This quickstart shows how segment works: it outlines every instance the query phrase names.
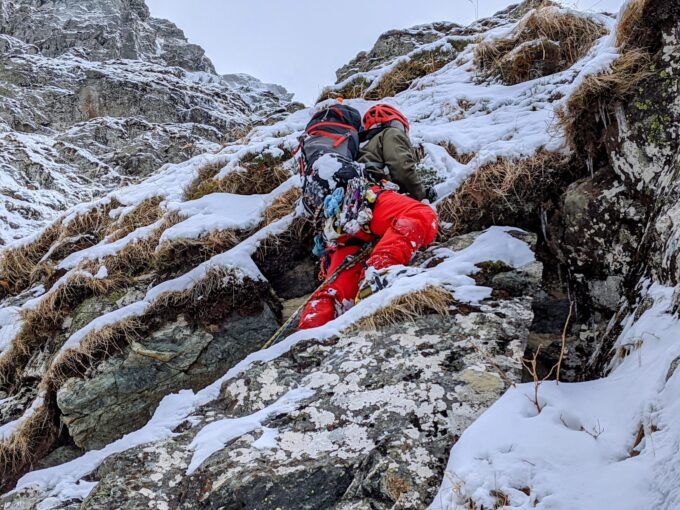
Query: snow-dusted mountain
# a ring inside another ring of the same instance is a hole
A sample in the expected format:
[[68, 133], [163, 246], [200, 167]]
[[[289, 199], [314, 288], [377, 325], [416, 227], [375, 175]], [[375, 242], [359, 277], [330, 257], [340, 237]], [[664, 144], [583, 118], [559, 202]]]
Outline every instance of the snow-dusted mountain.
[[[143, 508], [348, 509], [674, 509], [680, 506], [677, 411], [680, 322], [679, 126], [680, 6], [663, 0], [629, 0], [617, 16], [579, 12], [539, 0], [529, 0], [465, 28], [442, 22], [389, 33], [338, 72], [338, 82], [323, 92], [324, 106], [340, 97], [363, 112], [378, 101], [389, 101], [410, 118], [422, 176], [440, 192], [436, 206], [443, 224], [438, 244], [419, 254], [408, 268], [395, 268], [390, 284], [323, 328], [295, 333], [267, 350], [260, 347], [317, 285], [310, 229], [295, 205], [300, 193], [294, 152], [313, 107], [274, 117], [221, 147], [136, 177], [136, 182], [70, 209], [37, 234], [4, 249], [0, 257], [0, 464], [3, 510]], [[224, 99], [211, 88], [223, 82], [208, 71], [175, 70], [165, 77], [158, 70], [154, 87], [172, 91], [189, 76], [210, 102]], [[286, 93], [243, 77], [226, 77], [230, 89], [247, 95], [266, 90], [285, 105]], [[80, 59], [85, 72], [107, 66], [104, 80], [123, 69]], [[136, 61], [125, 63], [130, 73], [167, 67]]]
[[67, 208], [152, 174], [166, 163], [177, 163], [204, 152], [218, 150], [232, 135], [279, 112], [284, 112], [292, 97], [281, 87], [259, 85], [255, 78], [247, 85], [217, 75], [201, 47], [188, 43], [182, 31], [168, 21], [152, 18], [143, 1], [53, 1], [5, 0], [0, 5], [0, 192], [0, 244], [31, 234]]

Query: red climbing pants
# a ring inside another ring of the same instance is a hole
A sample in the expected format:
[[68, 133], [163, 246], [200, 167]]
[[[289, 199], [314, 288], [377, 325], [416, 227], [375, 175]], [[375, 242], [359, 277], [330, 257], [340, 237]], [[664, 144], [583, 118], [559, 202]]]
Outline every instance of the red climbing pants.
[[[426, 247], [434, 241], [438, 230], [438, 222], [436, 214], [431, 207], [406, 196], [393, 191], [383, 191], [373, 207], [373, 218], [370, 224], [370, 229], [373, 235], [357, 234], [356, 239], [363, 241], [379, 240], [365, 264], [379, 270], [394, 265], [405, 265], [409, 263], [414, 253], [422, 247]], [[345, 309], [353, 304], [364, 272], [364, 265], [359, 264], [345, 270], [331, 283], [316, 291], [302, 313], [299, 329], [308, 329], [321, 326], [334, 319]], [[362, 250], [359, 246], [340, 243], [340, 247], [330, 254], [330, 264], [327, 273], [332, 275], [344, 261], [346, 257]]]

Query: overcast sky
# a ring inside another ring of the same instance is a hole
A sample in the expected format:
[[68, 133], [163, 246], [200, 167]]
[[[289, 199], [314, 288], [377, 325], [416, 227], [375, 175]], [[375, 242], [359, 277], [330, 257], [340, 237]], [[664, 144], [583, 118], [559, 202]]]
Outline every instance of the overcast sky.
[[[221, 74], [240, 72], [251, 74], [264, 81], [281, 84], [296, 94], [296, 100], [311, 104], [324, 86], [335, 82], [335, 70], [345, 64], [360, 51], [370, 49], [379, 35], [390, 29], [443, 20], [466, 24], [475, 20], [476, 6], [469, 0], [343, 0], [339, 2], [311, 0], [146, 0], [154, 16], [170, 19], [184, 30], [190, 41], [202, 46]], [[565, 0], [569, 5], [586, 10], [602, 10], [617, 11], [623, 0]], [[516, 1], [502, 0], [478, 0], [478, 17], [485, 17]]]

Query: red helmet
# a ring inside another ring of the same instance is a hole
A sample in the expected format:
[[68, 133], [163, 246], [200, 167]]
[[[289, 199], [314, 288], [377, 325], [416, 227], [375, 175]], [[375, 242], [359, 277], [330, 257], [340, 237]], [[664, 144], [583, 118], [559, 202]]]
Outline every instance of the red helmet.
[[375, 106], [374, 106], [367, 111], [363, 118], [364, 129], [367, 130], [371, 129], [374, 125], [386, 124], [393, 121], [397, 121], [401, 123], [407, 131], [410, 129], [410, 124], [406, 117], [398, 110], [392, 106], [385, 104], [380, 104]]

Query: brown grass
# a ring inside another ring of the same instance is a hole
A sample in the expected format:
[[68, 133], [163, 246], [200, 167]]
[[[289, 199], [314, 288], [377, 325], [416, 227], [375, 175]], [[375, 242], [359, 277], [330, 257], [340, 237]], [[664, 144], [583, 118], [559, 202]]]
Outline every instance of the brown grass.
[[159, 197], [153, 197], [145, 200], [138, 204], [133, 211], [124, 215], [108, 226], [106, 233], [109, 242], [114, 242], [123, 238], [139, 228], [150, 225], [159, 220], [163, 216], [164, 211], [160, 206], [162, 199]]
[[538, 184], [552, 178], [555, 173], [560, 173], [568, 162], [562, 154], [541, 151], [533, 157], [517, 161], [502, 159], [483, 166], [469, 176], [456, 192], [445, 199], [440, 204], [438, 210], [441, 220], [451, 224], [447, 231], [447, 235], [456, 235], [480, 227], [480, 222], [489, 217], [489, 223], [506, 219], [522, 210], [533, 196], [544, 191], [543, 186]]
[[629, 3], [618, 24], [616, 38], [616, 46], [623, 49], [633, 45], [638, 38], [640, 30], [643, 30], [643, 15], [651, 0], [634, 0]]
[[53, 362], [43, 379], [42, 384], [47, 390], [54, 393], [70, 378], [76, 376], [83, 376], [90, 370], [96, 366], [98, 361], [121, 351], [125, 346], [140, 339], [139, 332], [144, 330], [142, 319], [134, 318], [127, 318], [118, 322], [91, 333], [83, 339], [78, 349], [71, 349], [64, 352]]
[[375, 330], [415, 319], [431, 312], [441, 315], [450, 315], [449, 307], [454, 301], [453, 296], [447, 291], [439, 287], [429, 286], [423, 290], [400, 297], [372, 315], [363, 319], [356, 324], [352, 329]]
[[557, 112], [559, 124], [565, 131], [569, 144], [578, 151], [592, 153], [601, 140], [603, 130], [601, 124], [596, 117], [603, 112], [610, 112], [615, 103], [624, 101], [635, 93], [643, 81], [654, 75], [651, 55], [647, 51], [639, 49], [630, 49], [615, 61], [609, 72], [587, 77], [576, 91], [570, 96], [565, 108]]
[[475, 50], [474, 61], [483, 76], [488, 77], [493, 76], [508, 84], [515, 84], [563, 70], [568, 68], [585, 55], [597, 39], [606, 34], [606, 28], [598, 23], [588, 18], [569, 13], [564, 13], [555, 7], [540, 7], [525, 18], [508, 38], [480, 43]]
[[367, 90], [373, 82], [363, 77], [358, 77], [340, 89], [337, 89], [333, 87], [328, 87], [324, 88], [316, 102], [318, 103], [328, 99], [335, 99], [340, 98], [349, 99], [362, 98]]
[[458, 162], [464, 165], [469, 164], [476, 156], [477, 158], [477, 153], [467, 153], [461, 154], [457, 151], [456, 147], [452, 144], [447, 142], [441, 145], [448, 153], [448, 154]]
[[224, 230], [222, 231], [213, 231], [197, 239], [180, 239], [165, 242], [159, 245], [155, 253], [155, 269], [162, 275], [169, 275], [183, 272], [189, 267], [194, 267], [216, 255], [224, 252], [234, 247], [242, 240], [242, 236], [234, 230]]
[[89, 262], [86, 266], [86, 270], [92, 272], [97, 270], [98, 266], [102, 265], [106, 266], [109, 274], [120, 274], [132, 277], [138, 275], [143, 272], [153, 270], [158, 262], [156, 250], [162, 235], [167, 229], [179, 223], [185, 219], [184, 217], [175, 212], [170, 212], [165, 214], [163, 220], [160, 224], [149, 236], [138, 238], [126, 244], [126, 246], [116, 254], [104, 257], [101, 261], [95, 261]]
[[26, 365], [38, 349], [51, 350], [58, 347], [50, 345], [53, 338], [61, 331], [63, 323], [70, 311], [89, 297], [105, 295], [123, 286], [125, 281], [122, 277], [116, 276], [105, 279], [97, 279], [77, 271], [65, 283], [42, 299], [36, 308], [22, 312], [23, 325], [11, 347], [0, 359], [0, 386], [4, 388], [13, 389], [21, 384], [21, 376]]
[[259, 228], [263, 228], [268, 225], [291, 214], [295, 211], [296, 204], [302, 194], [301, 189], [296, 187], [294, 187], [282, 194], [272, 202], [272, 203], [266, 210], [263, 215], [263, 220]]
[[46, 405], [36, 410], [31, 417], [27, 419], [10, 439], [0, 443], [0, 492], [9, 490], [21, 474], [29, 470], [33, 463], [48, 452], [50, 445], [57, 440], [59, 433], [59, 428], [54, 416]]
[[379, 82], [376, 87], [365, 93], [364, 98], [371, 100], [378, 100], [388, 97], [394, 96], [399, 93], [408, 89], [414, 81], [427, 75], [435, 72], [442, 68], [453, 60], [457, 55], [457, 51], [445, 51], [438, 49], [437, 50], [421, 52], [413, 56], [408, 60], [398, 64], [391, 70], [381, 77]]
[[15, 295], [26, 289], [31, 283], [31, 274], [36, 266], [52, 245], [59, 237], [61, 230], [61, 222], [57, 222], [42, 232], [40, 236], [31, 243], [3, 251], [0, 257], [0, 280], [2, 284], [0, 291], [0, 298], [6, 295]]
[[5, 295], [17, 295], [39, 281], [44, 281], [52, 276], [54, 272], [49, 261], [60, 260], [73, 253], [94, 245], [102, 240], [111, 222], [109, 215], [111, 210], [121, 205], [113, 199], [109, 204], [101, 207], [94, 208], [87, 212], [76, 216], [67, 223], [61, 219], [47, 229], [32, 243], [9, 250], [5, 250], [0, 258], [0, 293], [0, 299], [4, 288]]
[[437, 71], [456, 58], [458, 53], [454, 51], [437, 50], [425, 51], [415, 54], [409, 59], [401, 62], [381, 77], [377, 85], [369, 91], [369, 89], [374, 83], [363, 77], [356, 78], [340, 89], [332, 87], [324, 89], [316, 103], [329, 99], [342, 98], [347, 99], [362, 98], [372, 100], [378, 100], [395, 95], [409, 88], [415, 80]]
[[199, 173], [198, 177], [185, 191], [185, 200], [195, 200], [212, 193], [229, 193], [245, 195], [264, 194], [271, 192], [290, 177], [289, 173], [283, 169], [281, 162], [286, 158], [275, 158], [267, 154], [255, 156], [242, 162], [243, 169], [231, 172], [223, 178], [214, 179], [221, 168], [218, 164], [207, 168]]

